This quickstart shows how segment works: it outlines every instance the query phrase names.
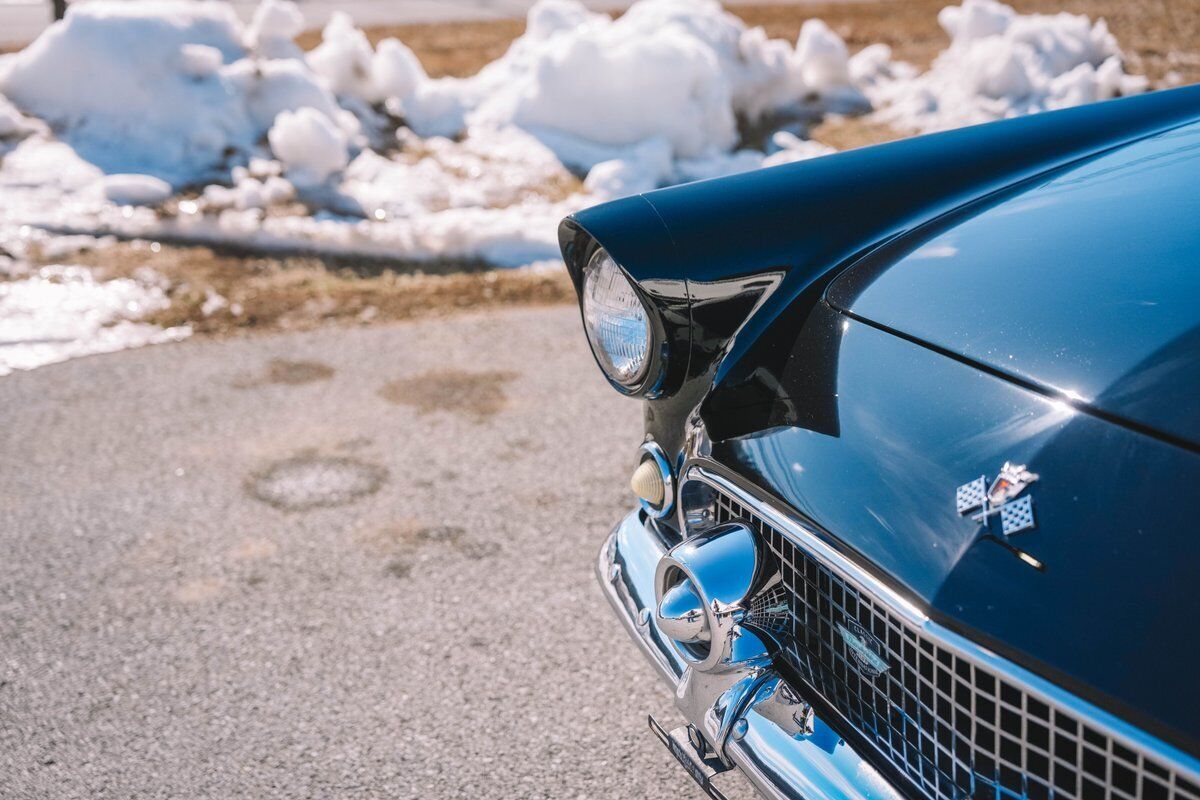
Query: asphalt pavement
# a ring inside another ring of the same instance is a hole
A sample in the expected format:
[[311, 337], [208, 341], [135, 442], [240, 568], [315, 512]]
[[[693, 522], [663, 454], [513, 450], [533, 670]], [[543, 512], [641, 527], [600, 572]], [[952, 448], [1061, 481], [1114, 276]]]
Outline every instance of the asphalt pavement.
[[[675, 722], [669, 694], [617, 625], [592, 577], [600, 539], [631, 503], [625, 484], [640, 434], [640, 407], [609, 390], [591, 360], [573, 308], [509, 310], [397, 325], [201, 340], [92, 357], [0, 379], [0, 798], [640, 798], [701, 796], [646, 728], [647, 712]], [[733, 796], [746, 796], [739, 777], [724, 777]]]

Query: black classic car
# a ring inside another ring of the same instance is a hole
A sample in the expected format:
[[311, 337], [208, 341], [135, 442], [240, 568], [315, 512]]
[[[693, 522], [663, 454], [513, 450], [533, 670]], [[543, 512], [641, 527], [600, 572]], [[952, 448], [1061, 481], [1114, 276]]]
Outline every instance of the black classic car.
[[1200, 798], [1200, 527], [1194, 507], [1200, 490], [1200, 88], [1186, 88], [936, 134], [712, 181], [674, 187], [597, 206], [563, 220], [559, 236], [594, 356], [615, 390], [644, 401], [645, 433], [631, 482], [639, 504], [604, 541], [597, 564], [601, 586], [629, 634], [674, 690], [682, 726], [649, 725], [710, 796], [720, 797], [721, 772], [737, 767], [768, 798]]

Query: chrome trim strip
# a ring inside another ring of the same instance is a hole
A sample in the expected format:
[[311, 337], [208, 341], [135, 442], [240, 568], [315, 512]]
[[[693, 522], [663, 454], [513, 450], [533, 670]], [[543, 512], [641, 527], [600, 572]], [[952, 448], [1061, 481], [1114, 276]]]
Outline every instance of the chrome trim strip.
[[697, 480], [729, 494], [818, 560], [863, 591], [873, 595], [898, 614], [906, 617], [920, 627], [923, 633], [944, 647], [1032, 693], [1040, 695], [1042, 700], [1096, 728], [1133, 750], [1151, 754], [1156, 759], [1165, 762], [1192, 782], [1200, 784], [1200, 760], [1140, 729], [932, 620], [912, 603], [884, 584], [862, 567], [834, 549], [789, 515], [777, 509], [769, 502], [751, 494], [724, 476], [693, 462], [686, 468], [684, 481]]
[[[701, 673], [687, 668], [654, 621], [654, 566], [670, 546], [653, 521], [634, 510], [618, 523], [600, 548], [596, 565], [597, 577], [604, 594], [629, 635], [673, 691], [679, 709], [726, 762], [738, 767], [760, 794], [772, 800], [900, 800], [900, 794], [822, 719], [811, 715], [812, 734], [799, 735], [786, 712], [783, 719], [771, 700], [781, 679], [772, 670], [764, 668], [723, 673]], [[688, 698], [715, 696], [713, 704], [702, 706], [691, 703]], [[704, 691], [688, 693], [698, 686]]]
[[670, 547], [653, 525], [642, 525], [637, 511], [630, 513], [616, 525], [601, 547], [596, 564], [596, 576], [604, 594], [626, 631], [663, 679], [673, 688], [680, 680], [686, 665], [670, 642], [658, 629], [652, 618], [655, 605], [654, 579], [658, 562]]
[[903, 795], [864, 761], [819, 718], [814, 718], [814, 734], [800, 738], [792, 737], [752, 706], [746, 713], [747, 730], [741, 739], [731, 742], [728, 748], [730, 759], [768, 800], [837, 798], [847, 800], [902, 800]]
[[751, 497], [743, 490], [725, 477], [693, 463], [687, 468], [685, 480], [698, 480], [729, 494], [753, 507], [756, 513], [775, 528], [790, 535], [795, 543], [832, 568], [863, 591], [877, 596], [909, 621], [917, 625], [923, 625], [930, 620], [918, 607], [845, 556], [834, 549], [793, 518], [784, 514], [757, 498]]

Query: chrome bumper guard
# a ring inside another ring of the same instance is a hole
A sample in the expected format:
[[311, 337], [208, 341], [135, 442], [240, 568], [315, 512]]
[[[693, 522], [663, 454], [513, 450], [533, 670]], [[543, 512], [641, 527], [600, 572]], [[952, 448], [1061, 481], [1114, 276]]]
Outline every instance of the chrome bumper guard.
[[665, 732], [651, 719], [651, 726], [700, 785], [713, 798], [723, 797], [711, 781], [712, 774], [738, 767], [761, 794], [772, 800], [895, 799], [903, 796], [814, 713], [811, 706], [764, 661], [718, 673], [699, 673], [689, 667], [656, 625], [654, 580], [657, 564], [670, 546], [652, 522], [636, 511], [625, 517], [607, 538], [598, 555], [597, 578], [627, 632], [674, 691], [676, 704], [689, 723], [686, 729]]

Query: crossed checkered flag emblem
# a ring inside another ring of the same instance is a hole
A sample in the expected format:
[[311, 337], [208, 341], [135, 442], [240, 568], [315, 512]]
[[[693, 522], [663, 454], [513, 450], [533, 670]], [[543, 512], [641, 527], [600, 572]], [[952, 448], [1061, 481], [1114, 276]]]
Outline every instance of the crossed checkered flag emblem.
[[1002, 534], [1009, 536], [1031, 529], [1036, 525], [1031, 496], [1018, 497], [1027, 486], [1038, 479], [1038, 475], [1029, 471], [1026, 466], [1006, 462], [989, 488], [985, 475], [959, 487], [956, 491], [956, 507], [960, 515], [976, 512], [970, 517], [975, 521], [990, 525], [990, 517], [996, 514], [1000, 515]]

